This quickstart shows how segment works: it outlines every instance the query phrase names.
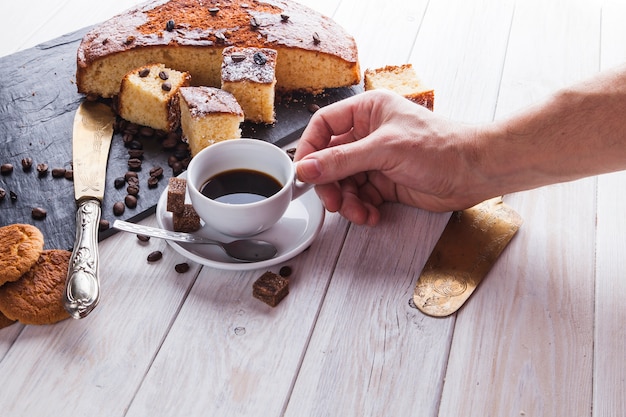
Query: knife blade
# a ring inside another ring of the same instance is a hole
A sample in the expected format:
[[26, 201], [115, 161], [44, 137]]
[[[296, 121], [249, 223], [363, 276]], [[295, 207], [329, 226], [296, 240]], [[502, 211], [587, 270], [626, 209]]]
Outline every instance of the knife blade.
[[76, 219], [76, 238], [69, 265], [64, 294], [64, 307], [72, 317], [77, 319], [86, 317], [98, 304], [100, 296], [98, 240], [98, 229], [101, 213], [101, 203], [104, 196], [107, 162], [113, 131], [115, 116], [109, 106], [95, 102], [83, 102], [76, 111], [73, 127], [73, 160], [75, 200], [77, 204]]
[[483, 202], [471, 208], [453, 213], [427, 261], [418, 279], [414, 292], [413, 302], [418, 309], [429, 316], [442, 317], [453, 314], [466, 302], [489, 271], [522, 224], [522, 217], [503, 202], [501, 196]]

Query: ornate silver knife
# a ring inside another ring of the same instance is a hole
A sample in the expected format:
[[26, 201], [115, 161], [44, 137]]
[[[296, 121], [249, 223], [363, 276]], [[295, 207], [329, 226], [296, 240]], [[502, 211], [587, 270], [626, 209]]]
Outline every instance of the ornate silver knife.
[[101, 204], [104, 194], [107, 162], [113, 131], [115, 117], [110, 107], [102, 103], [84, 102], [79, 107], [74, 118], [73, 133], [73, 162], [75, 198], [77, 203], [76, 224], [76, 237], [73, 251], [71, 255], [64, 296], [64, 306], [71, 316], [78, 319], [87, 316], [97, 305], [100, 295], [100, 288], [98, 268], [98, 229], [101, 212]]

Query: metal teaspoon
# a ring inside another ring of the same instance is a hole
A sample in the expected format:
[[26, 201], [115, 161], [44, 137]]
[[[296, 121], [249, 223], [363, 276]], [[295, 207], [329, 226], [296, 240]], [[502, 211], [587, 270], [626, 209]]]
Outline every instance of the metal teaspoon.
[[120, 220], [116, 220], [113, 224], [113, 228], [132, 233], [181, 242], [203, 244], [211, 244], [219, 246], [224, 250], [226, 254], [235, 259], [250, 262], [257, 262], [267, 260], [273, 258], [277, 252], [276, 246], [266, 241], [255, 239], [245, 239], [235, 240], [227, 243], [197, 236], [189, 233], [175, 232], [147, 226], [140, 225]]

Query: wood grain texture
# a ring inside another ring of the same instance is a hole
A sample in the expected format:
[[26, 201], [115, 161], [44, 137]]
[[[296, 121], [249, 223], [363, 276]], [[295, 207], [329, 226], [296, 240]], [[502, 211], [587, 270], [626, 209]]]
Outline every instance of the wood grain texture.
[[383, 221], [375, 228], [351, 226], [326, 297], [285, 415], [290, 416], [317, 416], [350, 415], [358, 416], [409, 415], [420, 409], [420, 415], [435, 415], [442, 386], [447, 354], [455, 318], [435, 319], [423, 315], [410, 304], [416, 279], [448, 219], [448, 214], [435, 214], [397, 205], [388, 205], [383, 208]]
[[[624, 172], [507, 195], [504, 200], [524, 218], [523, 226], [470, 299], [456, 315], [443, 319], [428, 318], [409, 305], [417, 277], [450, 216], [390, 204], [383, 207], [383, 221], [377, 228], [351, 226], [337, 214], [328, 215], [322, 232], [311, 248], [287, 263], [294, 271], [289, 295], [274, 310], [252, 297], [252, 282], [265, 271], [225, 272], [191, 263], [191, 271], [179, 275], [173, 268], [184, 259], [158, 238], [141, 245], [132, 234], [118, 234], [100, 243], [102, 287], [102, 303], [86, 320], [67, 320], [52, 326], [25, 326], [17, 323], [0, 331], [0, 414], [10, 416], [88, 415], [95, 416], [261, 415], [266, 416], [538, 416], [619, 416], [626, 407], [625, 314], [622, 295], [626, 292], [625, 265]], [[333, 17], [356, 36], [365, 67], [412, 62], [422, 79], [436, 88], [435, 112], [467, 123], [482, 123], [514, 112], [564, 85], [626, 60], [625, 5], [609, 0], [471, 0], [405, 1], [301, 0], [305, 4]], [[0, 35], [13, 41], [0, 45], [2, 56], [104, 20], [139, 1], [103, 2], [26, 0], [8, 4]], [[36, 117], [55, 119], [44, 104], [34, 101]], [[164, 258], [150, 265], [145, 258], [153, 250], [163, 250]], [[15, 75], [15, 80], [28, 80], [28, 71]], [[29, 25], [15, 17], [29, 14]], [[154, 215], [141, 222], [156, 225]]]
[[[589, 415], [591, 408], [591, 381], [593, 350], [593, 286], [595, 207], [595, 178], [578, 182], [553, 186], [504, 197], [505, 201], [524, 217], [524, 225], [473, 299], [458, 318], [440, 410], [443, 415], [497, 416], [502, 415], [542, 415], [546, 416]], [[537, 13], [538, 4], [518, 4], [515, 9], [498, 102], [496, 117], [525, 106], [566, 83], [597, 71], [600, 20], [598, 8], [564, 7], [560, 3], [541, 4], [542, 13]]]
[[[597, 203], [597, 238], [596, 261], [594, 366], [593, 381], [593, 399], [594, 415], [601, 416], [620, 415], [626, 408], [626, 363], [623, 359], [626, 355], [626, 309], [623, 302], [626, 291], [626, 259], [624, 252], [626, 245], [626, 219], [624, 215], [626, 204], [621, 197], [626, 179], [626, 174], [621, 172], [613, 174], [600, 176], [598, 180]], [[602, 26], [601, 65], [604, 70], [626, 62], [626, 27], [623, 22], [626, 17], [626, 5], [614, 3], [602, 8]]]
[[[212, 415], [247, 416], [255, 414], [271, 416], [279, 416], [287, 402], [305, 350], [325, 296], [347, 228], [347, 222], [337, 215], [328, 216], [318, 239], [302, 254], [284, 264], [291, 266], [290, 292], [277, 307], [273, 308], [252, 297], [252, 283], [266, 271], [230, 272], [204, 268], [198, 277], [126, 416], [167, 415]], [[164, 384], [194, 388], [179, 390], [163, 390]], [[272, 271], [276, 273], [282, 265], [277, 265]]]

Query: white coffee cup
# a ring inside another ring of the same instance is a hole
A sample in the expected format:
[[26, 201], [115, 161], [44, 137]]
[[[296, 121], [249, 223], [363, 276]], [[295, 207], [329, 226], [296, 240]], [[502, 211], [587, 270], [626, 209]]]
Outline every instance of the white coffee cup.
[[[270, 143], [256, 139], [241, 138], [224, 141], [208, 146], [192, 158], [187, 171], [187, 188], [193, 207], [203, 221], [209, 226], [222, 233], [236, 237], [251, 236], [269, 229], [284, 215], [292, 200], [299, 197], [311, 188], [311, 185], [296, 181], [294, 164], [285, 151]], [[258, 197], [258, 201], [239, 203], [219, 201], [215, 198], [210, 198], [201, 192], [209, 180], [221, 174], [238, 170], [257, 171], [275, 179], [279, 184], [280, 190], [268, 197]]]

